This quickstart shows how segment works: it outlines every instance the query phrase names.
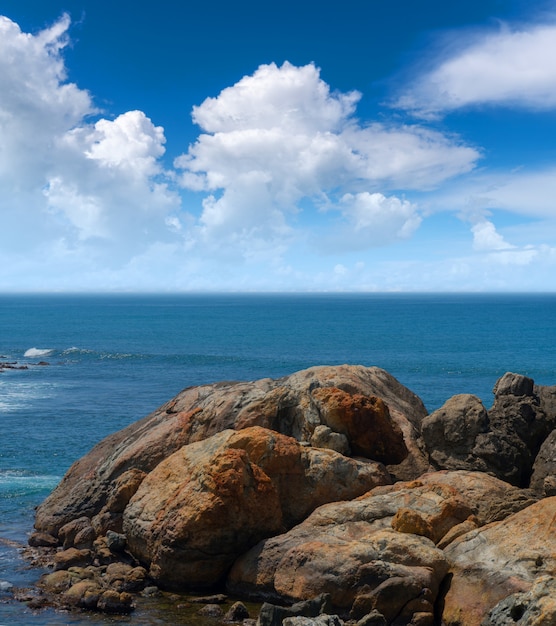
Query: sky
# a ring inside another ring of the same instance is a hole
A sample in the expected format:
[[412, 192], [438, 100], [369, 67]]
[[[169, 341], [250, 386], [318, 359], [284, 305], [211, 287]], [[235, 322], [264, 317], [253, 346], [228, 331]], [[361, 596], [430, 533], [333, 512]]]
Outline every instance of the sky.
[[189, 2], [133, 0], [0, 0], [0, 292], [555, 292], [556, 283], [556, 0], [469, 0], [465, 3], [434, 0], [349, 0], [315, 3], [286, 0], [266, 3], [252, 0]]

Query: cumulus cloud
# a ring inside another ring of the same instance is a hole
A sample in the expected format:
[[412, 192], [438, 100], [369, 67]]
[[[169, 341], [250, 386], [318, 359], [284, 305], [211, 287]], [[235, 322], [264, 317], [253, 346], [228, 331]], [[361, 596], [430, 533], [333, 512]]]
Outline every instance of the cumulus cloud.
[[390, 244], [395, 241], [410, 238], [420, 225], [422, 220], [416, 206], [408, 201], [394, 196], [387, 197], [380, 193], [361, 192], [356, 194], [347, 193], [342, 196], [337, 207], [344, 221], [339, 225], [335, 225], [333, 231], [328, 233], [315, 242], [318, 248], [329, 253], [345, 250], [351, 251], [383, 246]]
[[[336, 93], [321, 79], [319, 69], [311, 64], [299, 68], [286, 62], [280, 67], [274, 64], [260, 66], [254, 73], [194, 108], [193, 119], [204, 131], [186, 153], [174, 162], [183, 172], [181, 183], [185, 188], [208, 193], [200, 220], [205, 240], [227, 235], [228, 241], [266, 241], [275, 244], [292, 236], [290, 224], [305, 199], [325, 209], [337, 208], [346, 219], [344, 226], [361, 230], [361, 225], [354, 216], [359, 205], [367, 203], [366, 228], [375, 234], [365, 240], [367, 247], [394, 235], [405, 236], [419, 223], [412, 215], [403, 217], [411, 227], [398, 224], [401, 213], [416, 209], [402, 202], [393, 211], [394, 200], [378, 202], [368, 199], [381, 190], [430, 188], [448, 178], [470, 171], [479, 157], [477, 150], [461, 143], [458, 139], [418, 126], [398, 126], [375, 123], [363, 126], [354, 116], [359, 92]], [[392, 213], [396, 214], [396, 228], [392, 226]], [[348, 193], [354, 200], [340, 200]]]
[[474, 105], [494, 105], [515, 106], [535, 110], [550, 110], [556, 106], [556, 67], [553, 61], [556, 56], [556, 24], [534, 24], [521, 28], [501, 27], [498, 31], [463, 37], [460, 47], [455, 51], [448, 50], [432, 68], [417, 79], [396, 101], [395, 106], [405, 109], [424, 117], [433, 117], [445, 112]]
[[503, 236], [498, 233], [494, 224], [487, 220], [483, 220], [472, 226], [473, 240], [473, 246], [475, 250], [483, 251], [504, 250], [508, 250], [515, 247], [509, 244], [504, 240]]
[[22, 32], [17, 24], [0, 16], [0, 133], [2, 144], [0, 152], [0, 240], [4, 252], [14, 252], [24, 245], [30, 252], [63, 258], [65, 249], [71, 257], [79, 245], [83, 256], [95, 267], [103, 256], [103, 263], [120, 265], [158, 239], [167, 240], [175, 236], [165, 221], [167, 214], [178, 206], [180, 197], [169, 188], [170, 177], [160, 164], [165, 142], [163, 129], [154, 125], [142, 111], [130, 111], [112, 119], [101, 119], [89, 93], [68, 81], [63, 52], [68, 43], [69, 16], [64, 15], [52, 26], [34, 35]]

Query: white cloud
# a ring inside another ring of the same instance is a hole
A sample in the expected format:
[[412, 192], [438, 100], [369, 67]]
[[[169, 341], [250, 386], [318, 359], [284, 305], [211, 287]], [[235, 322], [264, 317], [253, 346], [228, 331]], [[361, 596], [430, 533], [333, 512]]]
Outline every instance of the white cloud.
[[497, 232], [494, 224], [487, 220], [483, 220], [473, 225], [472, 230], [473, 236], [473, 246], [475, 250], [482, 251], [507, 250], [516, 247], [507, 243], [502, 236]]
[[421, 224], [421, 218], [415, 205], [406, 200], [402, 200], [395, 196], [387, 197], [380, 193], [361, 192], [356, 194], [347, 193], [343, 195], [337, 207], [343, 218], [343, 223], [335, 226], [332, 230], [324, 235], [321, 233], [315, 244], [320, 250], [328, 253], [332, 252], [362, 250], [373, 247], [386, 246], [396, 241], [410, 238]]
[[432, 117], [444, 112], [474, 105], [496, 105], [515, 106], [536, 110], [548, 110], [556, 107], [556, 66], [553, 61], [556, 56], [556, 24], [534, 24], [521, 28], [501, 27], [499, 31], [460, 36], [458, 49], [454, 52], [453, 46], [439, 55], [439, 59], [431, 69], [415, 80], [394, 105], [425, 117]]
[[38, 254], [43, 264], [45, 256], [64, 258], [66, 250], [76, 264], [75, 256], [79, 254], [94, 267], [120, 265], [132, 256], [147, 249], [153, 241], [176, 240], [176, 234], [165, 222], [166, 216], [178, 206], [180, 197], [169, 189], [171, 178], [160, 165], [165, 140], [163, 129], [154, 125], [142, 111], [130, 111], [112, 119], [89, 120], [98, 113], [88, 92], [67, 81], [63, 52], [68, 42], [69, 17], [65, 15], [51, 27], [35, 35], [23, 33], [15, 22], [0, 16], [0, 132], [2, 147], [0, 151], [0, 240], [3, 251], [13, 253], [25, 246], [29, 255]]
[[[205, 243], [217, 237], [220, 243], [237, 244], [244, 256], [253, 239], [275, 247], [286, 243], [292, 237], [291, 222], [304, 199], [327, 209], [337, 207], [346, 218], [343, 227], [361, 230], [361, 226], [353, 216], [354, 207], [348, 210], [349, 201], [339, 201], [346, 194], [368, 193], [397, 188], [424, 189], [472, 169], [480, 154], [474, 149], [464, 145], [457, 139], [419, 126], [394, 126], [375, 123], [363, 127], [353, 115], [360, 96], [357, 92], [336, 93], [321, 79], [319, 69], [312, 65], [296, 67], [286, 62], [280, 68], [274, 64], [260, 66], [254, 73], [194, 108], [193, 119], [204, 131], [186, 154], [176, 159], [175, 166], [183, 170], [182, 185], [191, 190], [209, 192], [200, 221]], [[403, 224], [398, 224], [401, 203], [397, 209], [395, 229], [392, 222], [393, 204], [389, 201], [374, 204], [366, 213], [367, 227], [374, 236], [360, 239], [368, 247], [392, 238], [392, 229], [406, 237], [419, 222], [415, 219], [403, 230]]]

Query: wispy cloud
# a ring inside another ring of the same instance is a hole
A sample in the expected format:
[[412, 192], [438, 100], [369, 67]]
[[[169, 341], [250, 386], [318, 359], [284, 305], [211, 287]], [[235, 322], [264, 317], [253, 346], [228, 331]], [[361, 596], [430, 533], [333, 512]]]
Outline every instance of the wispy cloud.
[[556, 108], [556, 66], [553, 61], [556, 56], [556, 22], [513, 27], [501, 24], [497, 31], [461, 34], [457, 38], [458, 44], [455, 50], [453, 40], [442, 55], [436, 50], [436, 61], [431, 62], [432, 67], [416, 78], [408, 87], [404, 87], [393, 105], [424, 118], [432, 118], [457, 109], [482, 105], [509, 106], [532, 110], [550, 110]]

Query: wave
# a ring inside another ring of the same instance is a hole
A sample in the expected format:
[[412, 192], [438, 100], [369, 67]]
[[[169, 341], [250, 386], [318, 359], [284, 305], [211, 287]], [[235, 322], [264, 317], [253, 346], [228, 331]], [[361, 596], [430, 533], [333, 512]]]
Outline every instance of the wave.
[[19, 470], [0, 470], [0, 494], [7, 496], [31, 492], [53, 489], [61, 480], [61, 476], [55, 475], [39, 475], [26, 472]]
[[38, 358], [47, 356], [51, 355], [54, 351], [53, 349], [41, 349], [33, 347], [29, 349], [24, 353], [24, 357], [31, 358]]

